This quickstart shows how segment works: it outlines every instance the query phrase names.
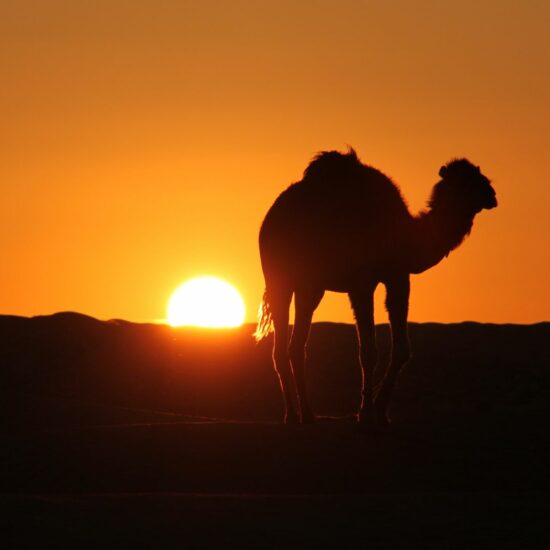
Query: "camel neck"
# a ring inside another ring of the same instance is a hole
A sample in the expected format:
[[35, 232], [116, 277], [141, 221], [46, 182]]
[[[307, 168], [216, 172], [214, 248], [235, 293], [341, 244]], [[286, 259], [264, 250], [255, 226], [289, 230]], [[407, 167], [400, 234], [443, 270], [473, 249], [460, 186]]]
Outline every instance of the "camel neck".
[[474, 214], [454, 212], [436, 208], [432, 208], [414, 218], [414, 229], [411, 233], [412, 243], [411, 273], [420, 273], [437, 264], [453, 250], [459, 246], [472, 229]]

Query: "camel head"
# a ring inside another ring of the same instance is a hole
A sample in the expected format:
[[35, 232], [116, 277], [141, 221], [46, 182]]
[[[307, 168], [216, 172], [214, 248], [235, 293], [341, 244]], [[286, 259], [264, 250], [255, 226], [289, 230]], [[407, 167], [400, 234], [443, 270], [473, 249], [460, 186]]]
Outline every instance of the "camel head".
[[439, 209], [443, 211], [458, 211], [472, 216], [484, 209], [491, 209], [497, 206], [496, 193], [488, 178], [481, 173], [479, 166], [475, 166], [466, 159], [455, 159], [440, 168], [439, 174], [442, 179], [435, 185], [428, 205], [434, 209]]

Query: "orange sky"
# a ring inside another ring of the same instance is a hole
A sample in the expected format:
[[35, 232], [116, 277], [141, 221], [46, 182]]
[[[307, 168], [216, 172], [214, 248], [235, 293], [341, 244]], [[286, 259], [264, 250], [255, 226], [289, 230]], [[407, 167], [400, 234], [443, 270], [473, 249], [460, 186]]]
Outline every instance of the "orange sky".
[[[264, 214], [278, 193], [300, 175], [314, 152], [353, 145], [363, 161], [381, 169], [399, 183], [413, 211], [423, 207], [440, 165], [454, 156], [468, 156], [494, 181], [500, 208], [478, 215], [471, 237], [444, 262], [412, 281], [411, 320], [420, 321], [534, 322], [550, 318], [549, 279], [550, 180], [548, 167], [550, 75], [550, 3], [544, 0], [442, 1], [279, 0], [185, 1], [78, 0], [1, 1], [0, 37], [1, 101], [0, 312], [27, 316], [71, 309], [105, 319], [116, 317], [140, 322], [163, 318], [169, 293], [185, 279], [202, 274], [220, 275], [239, 288], [246, 302], [249, 321], [254, 320], [263, 285], [257, 250], [257, 232]], [[352, 321], [345, 295], [328, 295], [314, 320]], [[379, 291], [377, 321], [386, 321]]]

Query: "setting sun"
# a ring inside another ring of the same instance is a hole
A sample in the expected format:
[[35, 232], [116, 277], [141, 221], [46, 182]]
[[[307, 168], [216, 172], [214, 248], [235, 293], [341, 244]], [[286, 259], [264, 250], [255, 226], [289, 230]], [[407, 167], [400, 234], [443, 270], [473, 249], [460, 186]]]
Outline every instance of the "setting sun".
[[245, 305], [238, 291], [230, 284], [216, 277], [200, 277], [186, 282], [176, 289], [170, 298], [167, 309], [167, 321], [172, 326], [192, 326], [216, 328], [235, 327], [242, 325], [245, 319]]

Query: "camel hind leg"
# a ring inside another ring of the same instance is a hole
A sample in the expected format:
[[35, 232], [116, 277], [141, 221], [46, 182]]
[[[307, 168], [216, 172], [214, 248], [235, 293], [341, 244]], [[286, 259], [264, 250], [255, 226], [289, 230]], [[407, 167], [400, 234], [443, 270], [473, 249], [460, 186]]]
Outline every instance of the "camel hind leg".
[[299, 417], [296, 408], [296, 396], [293, 373], [291, 369], [288, 348], [288, 339], [289, 309], [292, 297], [292, 290], [282, 289], [269, 289], [268, 292], [270, 306], [274, 329], [273, 363], [278, 376], [283, 397], [285, 410], [284, 417], [284, 422], [290, 424], [299, 422]]
[[314, 421], [315, 417], [310, 406], [306, 389], [305, 370], [306, 346], [309, 335], [313, 314], [320, 302], [324, 294], [324, 290], [310, 289], [305, 290], [297, 290], [295, 293], [295, 320], [289, 348], [290, 358], [298, 395], [301, 418], [302, 423], [309, 423]]

